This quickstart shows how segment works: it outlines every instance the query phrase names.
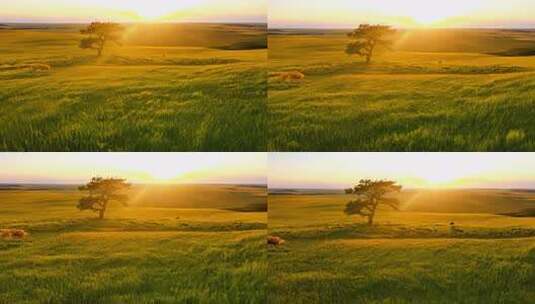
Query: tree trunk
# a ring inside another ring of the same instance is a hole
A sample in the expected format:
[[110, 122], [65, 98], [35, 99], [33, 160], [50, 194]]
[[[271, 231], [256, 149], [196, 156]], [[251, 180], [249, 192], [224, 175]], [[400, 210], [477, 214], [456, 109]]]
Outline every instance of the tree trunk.
[[374, 215], [375, 214], [372, 214], [368, 216], [368, 225], [371, 225], [369, 226], [373, 225]]
[[366, 62], [368, 65], [371, 61], [373, 55], [375, 44], [372, 44], [370, 47], [369, 52], [367, 54], [366, 58]]
[[100, 220], [104, 219], [104, 215], [107, 208], [107, 203], [108, 202], [104, 203], [102, 207], [99, 211], [99, 218]]
[[375, 202], [372, 210], [371, 211], [370, 215], [368, 217], [368, 225], [373, 225], [374, 218], [377, 206], [377, 202]]
[[102, 54], [105, 44], [106, 41], [105, 41], [104, 37], [99, 37], [100, 40], [98, 46], [98, 56], [99, 58]]

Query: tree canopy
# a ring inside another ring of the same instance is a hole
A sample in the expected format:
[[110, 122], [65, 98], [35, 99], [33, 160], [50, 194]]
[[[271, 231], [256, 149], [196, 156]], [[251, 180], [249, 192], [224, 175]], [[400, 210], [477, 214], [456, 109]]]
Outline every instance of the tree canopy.
[[361, 24], [358, 28], [349, 33], [348, 32], [348, 37], [354, 40], [347, 45], [345, 53], [349, 55], [357, 55], [365, 57], [367, 63], [370, 63], [375, 50], [379, 46], [388, 48], [392, 45], [392, 41], [388, 38], [396, 31], [389, 26], [385, 25], [379, 25]]
[[389, 194], [399, 192], [403, 188], [394, 181], [384, 180], [373, 180], [365, 179], [359, 181], [359, 183], [350, 189], [346, 189], [346, 193], [357, 195], [357, 199], [348, 202], [344, 211], [347, 215], [360, 215], [368, 218], [368, 224], [372, 226], [378, 206], [382, 204], [390, 207], [398, 211], [400, 203], [398, 199], [391, 197], [385, 197]]
[[86, 28], [81, 30], [80, 33], [89, 36], [84, 38], [80, 42], [79, 47], [83, 49], [92, 49], [97, 50], [99, 58], [102, 54], [103, 50], [105, 46], [108, 41], [120, 44], [121, 37], [124, 30], [124, 27], [119, 24], [109, 22], [105, 23], [99, 22], [93, 22]]
[[125, 179], [93, 177], [90, 182], [85, 185], [79, 187], [80, 191], [88, 192], [88, 195], [81, 198], [78, 203], [78, 209], [82, 210], [90, 210], [99, 213], [99, 218], [103, 219], [109, 203], [111, 201], [116, 201], [121, 203], [126, 206], [128, 201], [128, 196], [122, 192], [130, 188], [130, 184], [127, 183]]

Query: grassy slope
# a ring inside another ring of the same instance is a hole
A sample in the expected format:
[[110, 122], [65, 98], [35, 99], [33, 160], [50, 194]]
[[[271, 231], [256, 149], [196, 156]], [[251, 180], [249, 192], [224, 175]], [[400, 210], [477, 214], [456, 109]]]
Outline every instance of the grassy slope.
[[344, 48], [348, 40], [343, 34], [309, 35], [272, 35], [269, 39], [269, 70], [273, 72], [298, 70], [306, 74], [303, 81], [285, 82], [275, 77], [269, 77], [269, 121], [268, 134], [270, 150], [343, 151], [351, 150], [368, 151], [518, 151], [533, 150], [535, 143], [531, 118], [534, 114], [535, 63], [531, 57], [511, 57], [488, 55], [489, 53], [521, 48], [535, 48], [535, 33], [487, 32], [447, 33], [416, 33], [401, 35], [397, 41], [395, 51], [378, 54], [371, 66], [366, 66], [361, 58], [344, 55]]
[[[96, 59], [94, 52], [81, 50], [77, 46], [81, 36], [73, 31], [61, 29], [50, 30], [0, 30], [0, 50], [3, 54], [0, 64], [1, 89], [0, 94], [0, 150], [21, 151], [251, 151], [265, 151], [264, 125], [266, 109], [266, 50], [235, 50], [229, 51], [207, 48], [209, 44], [193, 47], [176, 46], [176, 41], [167, 41], [168, 47], [129, 43], [122, 47], [109, 47], [102, 59]], [[224, 44], [249, 43], [251, 33], [238, 33], [231, 37], [223, 35], [219, 40], [212, 41], [211, 47], [220, 47]], [[47, 64], [53, 68], [49, 71], [37, 71], [26, 68], [12, 69], [23, 64]]]
[[[342, 211], [347, 198], [341, 196], [295, 195], [279, 195], [269, 197], [269, 233], [281, 236], [288, 242], [281, 247], [269, 249], [268, 258], [270, 262], [268, 279], [269, 285], [270, 303], [512, 303], [529, 303], [535, 294], [532, 283], [535, 279], [535, 220], [531, 218], [513, 218], [489, 214], [394, 212], [383, 210], [377, 215], [377, 225], [371, 228], [363, 224], [364, 220], [345, 216]], [[452, 221], [465, 232], [457, 233], [450, 231], [448, 225]]]
[[191, 208], [217, 208], [225, 210], [244, 211], [267, 211], [267, 191], [266, 187], [243, 186], [229, 185], [197, 185], [167, 186], [138, 187], [132, 196], [136, 198], [131, 203], [139, 206], [160, 207]]
[[[197, 208], [193, 209], [140, 207], [125, 208], [114, 206], [103, 221], [96, 220], [94, 214], [77, 211], [74, 203], [79, 194], [66, 190], [0, 191], [1, 211], [0, 228], [23, 228], [31, 233], [25, 241], [0, 240], [0, 303], [237, 303], [263, 303], [266, 297], [265, 290], [267, 267], [265, 244], [266, 214], [261, 212], [240, 213], [218, 209]], [[229, 209], [235, 202], [228, 202]]]

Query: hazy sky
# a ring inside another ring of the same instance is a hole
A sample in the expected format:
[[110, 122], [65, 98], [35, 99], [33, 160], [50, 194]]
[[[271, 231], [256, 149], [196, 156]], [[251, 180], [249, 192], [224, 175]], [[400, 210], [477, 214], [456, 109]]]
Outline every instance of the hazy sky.
[[422, 26], [447, 27], [535, 27], [535, 0], [529, 0], [290, 0], [269, 0], [269, 24], [271, 28], [284, 27], [339, 28], [354, 27], [361, 23], [379, 23], [388, 24], [399, 27], [418, 27]]
[[266, 22], [267, 0], [0, 0], [0, 22], [72, 22], [105, 21], [165, 21], [186, 22], [190, 21], [209, 22]]
[[127, 178], [130, 182], [145, 183], [233, 183], [266, 184], [266, 169], [267, 155], [263, 153], [0, 153], [0, 183], [84, 183], [94, 176]]
[[394, 179], [407, 188], [438, 187], [452, 188], [456, 187], [471, 188], [535, 188], [535, 153], [275, 153], [270, 153], [268, 157], [268, 183], [271, 188], [349, 188], [362, 178], [379, 179]]

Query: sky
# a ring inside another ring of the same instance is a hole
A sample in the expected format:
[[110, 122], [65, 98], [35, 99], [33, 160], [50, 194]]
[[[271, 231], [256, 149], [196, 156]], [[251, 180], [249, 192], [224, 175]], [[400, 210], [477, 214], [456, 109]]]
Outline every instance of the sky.
[[266, 171], [267, 155], [263, 153], [0, 153], [0, 183], [63, 184], [78, 184], [86, 182], [95, 176], [124, 178], [133, 183], [213, 183], [236, 184], [266, 184]]
[[106, 21], [125, 22], [154, 22], [158, 21], [167, 22], [266, 22], [267, 0], [0, 0], [0, 22], [31, 22], [35, 23], [44, 22], [74, 22]]
[[388, 24], [400, 28], [427, 27], [486, 27], [509, 28], [535, 28], [535, 1], [531, 0], [290, 0], [269, 0], [269, 28], [353, 28], [362, 23], [373, 23]]
[[270, 188], [296, 189], [344, 189], [353, 186], [361, 179], [388, 179], [396, 181], [406, 188], [508, 188], [535, 189], [535, 153], [270, 153], [268, 157], [268, 184]]

